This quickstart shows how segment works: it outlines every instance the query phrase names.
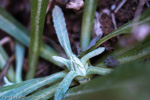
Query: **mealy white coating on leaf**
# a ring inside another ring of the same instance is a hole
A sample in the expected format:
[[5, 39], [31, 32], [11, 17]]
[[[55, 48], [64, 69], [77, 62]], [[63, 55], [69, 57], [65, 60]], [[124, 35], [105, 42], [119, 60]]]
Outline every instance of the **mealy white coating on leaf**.
[[72, 55], [70, 59], [70, 66], [73, 72], [74, 71], [75, 71], [82, 76], [85, 76], [86, 74], [86, 70], [80, 59], [78, 58], [74, 55]]
[[69, 60], [62, 57], [56, 56], [52, 56], [52, 58], [56, 61], [61, 63], [67, 66], [67, 67], [70, 71], [70, 61]]
[[69, 59], [72, 54], [73, 54], [71, 48], [69, 39], [67, 30], [65, 21], [63, 13], [61, 9], [61, 8], [56, 5], [52, 12], [53, 20], [54, 25], [55, 29], [59, 42], [65, 51], [68, 57]]
[[48, 84], [50, 84], [57, 81], [58, 80], [62, 78], [66, 75], [66, 72], [62, 71], [64, 72], [60, 72], [44, 78], [34, 79], [20, 83], [19, 83], [20, 85], [16, 87], [15, 85], [18, 85], [16, 84], [12, 85], [12, 87], [14, 86], [15, 88], [11, 88], [2, 92], [0, 92], [0, 96], [3, 97], [1, 96], [5, 97], [12, 96], [15, 98], [16, 97], [23, 97], [27, 95], [35, 90], [37, 90], [39, 88]]
[[103, 52], [104, 52], [105, 48], [104, 47], [100, 47], [90, 52], [81, 58], [81, 61], [83, 65], [85, 65], [87, 61], [91, 58], [100, 54]]
[[5, 84], [4, 86], [7, 86], [15, 84], [11, 82], [6, 78], [8, 77], [4, 76], [4, 80]]
[[57, 88], [56, 92], [55, 93], [54, 100], [61, 100], [64, 96], [70, 85], [73, 79], [77, 76], [79, 76], [77, 75], [79, 74], [74, 71], [70, 71], [61, 82]]
[[112, 72], [114, 70], [109, 68], [104, 68], [92, 66], [89, 66], [87, 70], [87, 74], [93, 74], [106, 75]]

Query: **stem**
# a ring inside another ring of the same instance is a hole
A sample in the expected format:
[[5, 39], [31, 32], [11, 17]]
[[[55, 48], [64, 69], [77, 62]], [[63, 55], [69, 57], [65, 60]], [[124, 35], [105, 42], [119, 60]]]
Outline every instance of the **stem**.
[[99, 0], [85, 0], [85, 6], [83, 16], [82, 26], [81, 37], [81, 49], [83, 50], [87, 48], [89, 44], [90, 41], [93, 28], [94, 20], [95, 13], [97, 5], [97, 1]]
[[18, 42], [16, 42], [15, 48], [16, 62], [16, 82], [18, 83], [22, 82], [22, 70], [24, 58], [25, 50], [24, 46]]

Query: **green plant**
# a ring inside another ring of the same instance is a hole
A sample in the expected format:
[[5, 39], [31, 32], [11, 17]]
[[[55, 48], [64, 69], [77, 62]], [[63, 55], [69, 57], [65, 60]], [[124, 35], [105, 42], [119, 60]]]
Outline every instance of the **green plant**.
[[[4, 9], [1, 6], [0, 9], [0, 29], [1, 29], [11, 36], [16, 40], [17, 40], [24, 45], [24, 46], [29, 47], [30, 37], [31, 39], [30, 34], [30, 32], [19, 22], [10, 14]], [[45, 59], [61, 67], [61, 65], [53, 61], [52, 56], [57, 55], [57, 56], [59, 55], [54, 49], [47, 45], [43, 43], [42, 44], [40, 50], [40, 56]]]
[[32, 0], [30, 1], [31, 5], [31, 31], [30, 38], [31, 36], [30, 43], [29, 55], [29, 59], [28, 70], [29, 68], [27, 75], [26, 74], [26, 79], [30, 79], [34, 78], [35, 73], [37, 64], [38, 62], [39, 57], [40, 53], [41, 44], [42, 40], [42, 36], [44, 25], [45, 18], [46, 12], [47, 7], [48, 3], [49, 0], [43, 0], [45, 1], [41, 0], [43, 1], [39, 0]]
[[25, 52], [25, 48], [21, 43], [17, 42], [16, 41], [15, 47], [16, 61], [16, 76], [15, 80], [16, 78], [16, 83], [19, 83], [23, 81], [22, 76], [22, 71], [23, 63]]
[[[58, 6], [55, 6], [53, 13], [53, 20], [56, 32], [58, 39], [66, 54], [68, 59], [63, 58], [58, 56], [60, 55], [57, 52], [48, 46], [42, 43], [41, 48], [40, 46], [36, 48], [37, 52], [34, 57], [36, 57], [32, 63], [35, 63], [32, 65], [36, 65], [39, 54], [39, 48], [40, 50], [40, 55], [44, 58], [53, 63], [65, 69], [64, 71], [56, 73], [46, 77], [42, 78], [38, 78], [25, 81], [22, 82], [21, 78], [15, 82], [14, 75], [14, 71], [10, 69], [12, 73], [8, 72], [8, 79], [12, 77], [13, 86], [5, 77], [6, 86], [0, 87], [0, 100], [12, 99], [16, 100], [20, 99], [31, 100], [43, 100], [51, 98], [55, 95], [54, 99], [58, 100], [62, 99], [71, 100], [75, 99], [78, 100], [100, 99], [108, 99], [107, 97], [111, 96], [111, 99], [115, 100], [118, 99], [129, 99], [133, 98], [141, 100], [144, 98], [149, 98], [149, 91], [145, 89], [149, 86], [149, 82], [148, 78], [150, 70], [149, 67], [149, 63], [143, 64], [141, 61], [146, 58], [150, 57], [150, 49], [149, 44], [150, 44], [149, 40], [145, 40], [145, 41], [136, 45], [131, 48], [123, 49], [125, 48], [117, 49], [113, 53], [109, 53], [97, 60], [93, 67], [88, 60], [93, 57], [102, 53], [106, 49], [103, 47], [96, 48], [106, 41], [115, 36], [126, 33], [130, 33], [134, 21], [131, 21], [101, 39], [100, 39], [86, 49], [84, 48], [85, 51], [83, 51], [77, 56], [72, 52], [64, 18], [63, 14], [61, 10]], [[0, 28], [16, 39], [18, 43], [19, 42], [28, 47], [29, 47], [29, 42], [30, 38], [34, 39], [34, 36], [29, 37], [29, 32], [9, 14], [5, 10], [0, 7]], [[113, 71], [103, 62], [108, 56], [112, 56], [122, 64], [128, 63], [126, 65], [121, 65]], [[148, 25], [150, 22], [150, 12], [149, 7], [140, 17], [139, 22], [135, 25], [139, 25], [147, 23]], [[0, 66], [2, 69], [7, 60], [5, 55], [6, 54], [3, 48], [0, 48], [0, 57], [2, 64], [2, 68], [0, 63]], [[102, 77], [98, 77], [97, 79], [93, 79], [89, 82], [86, 82], [86, 79], [90, 79], [90, 74], [107, 75]], [[17, 67], [19, 71], [16, 71], [16, 80], [19, 75], [22, 69], [21, 62], [22, 56], [19, 62], [19, 59], [16, 63], [20, 62]], [[82, 84], [73, 88], [69, 89], [69, 86], [75, 86], [72, 84], [74, 79]], [[36, 3], [41, 0], [33, 1], [31, 6], [36, 10], [40, 7]], [[43, 27], [43, 20], [37, 19], [38, 22], [37, 27], [42, 24], [40, 32]], [[89, 38], [90, 36], [91, 28], [90, 24], [87, 28], [89, 28]], [[42, 32], [37, 33], [38, 37], [36, 38], [40, 38]], [[136, 62], [139, 61], [141, 62], [135, 64], [131, 64], [131, 62]], [[134, 87], [137, 91], [132, 95]], [[90, 6], [86, 6], [88, 7], [95, 6], [93, 2]], [[84, 24], [89, 23], [93, 23], [91, 22], [85, 21]], [[145, 91], [143, 92], [141, 98], [140, 96], [141, 91]], [[123, 96], [128, 92], [129, 96]], [[42, 18], [46, 17], [43, 13]], [[34, 76], [33, 71], [31, 78]], [[88, 13], [86, 11], [86, 7], [84, 13]], [[66, 67], [62, 67], [63, 63]], [[36, 13], [33, 17], [34, 18], [36, 17]], [[84, 16], [85, 18], [90, 16]], [[32, 28], [33, 31], [36, 28]], [[87, 2], [91, 0], [86, 0]], [[96, 96], [99, 98], [94, 98]], [[33, 13], [33, 9], [31, 12]], [[35, 22], [31, 23], [34, 24]], [[36, 29], [39, 30], [40, 28]]]
[[81, 43], [81, 49], [84, 50], [87, 48], [91, 39], [91, 37], [92, 33], [91, 35], [93, 28], [94, 20], [97, 4], [98, 0], [85, 0], [85, 7], [83, 15], [82, 27], [81, 32], [81, 40], [80, 45]]
[[[52, 12], [54, 25], [57, 35], [58, 39], [61, 45], [65, 51], [69, 59], [61, 58], [63, 57], [53, 56], [53, 59], [58, 62], [62, 63], [67, 66], [68, 70], [70, 71], [65, 77], [59, 85], [56, 91], [55, 96], [55, 100], [61, 100], [65, 94], [65, 93], [68, 89], [70, 85], [72, 80], [76, 77], [80, 76], [85, 77], [86, 75], [95, 73], [95, 71], [97, 71], [97, 74], [101, 74], [101, 72], [110, 73], [111, 71], [111, 69], [104, 68], [103, 69], [99, 69], [95, 70], [94, 72], [94, 67], [89, 65], [87, 62], [89, 59], [102, 53], [105, 49], [104, 47], [99, 47], [99, 48], [92, 51], [87, 54], [80, 59], [72, 52], [69, 40], [67, 31], [64, 17], [61, 9], [57, 6], [56, 5]], [[88, 68], [91, 68], [90, 71], [86, 71], [90, 69]], [[104, 69], [104, 71], [102, 70]]]

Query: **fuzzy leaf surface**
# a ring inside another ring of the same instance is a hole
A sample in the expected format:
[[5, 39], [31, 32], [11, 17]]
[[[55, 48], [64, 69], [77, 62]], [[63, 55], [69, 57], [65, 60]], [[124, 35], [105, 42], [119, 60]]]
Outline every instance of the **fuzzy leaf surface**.
[[55, 95], [55, 100], [62, 100], [62, 99], [64, 96], [70, 85], [72, 81], [78, 74], [74, 71], [70, 71], [61, 82], [57, 88]]
[[62, 11], [60, 7], [56, 5], [52, 12], [53, 20], [54, 25], [55, 29], [59, 42], [65, 51], [68, 57], [69, 59], [72, 54], [73, 54], [71, 48], [69, 39], [67, 30], [65, 21], [63, 12]]
[[49, 76], [48, 77], [35, 79], [30, 80], [20, 83], [9, 86], [5, 86], [0, 88], [1, 93], [0, 94], [0, 98], [4, 100], [6, 99], [2, 97], [18, 97], [22, 98], [30, 93], [31, 93], [41, 87], [52, 83], [56, 81], [65, 77], [66, 73], [67, 72], [62, 71], [64, 72], [60, 72]]

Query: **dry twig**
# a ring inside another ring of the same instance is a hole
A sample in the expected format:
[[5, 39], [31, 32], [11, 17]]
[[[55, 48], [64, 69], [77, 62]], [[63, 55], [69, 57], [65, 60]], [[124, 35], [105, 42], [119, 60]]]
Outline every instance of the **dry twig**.
[[14, 60], [15, 59], [15, 55], [12, 55], [8, 60], [1, 74], [0, 75], [0, 85], [1, 85], [4, 77], [8, 70], [10, 66]]

